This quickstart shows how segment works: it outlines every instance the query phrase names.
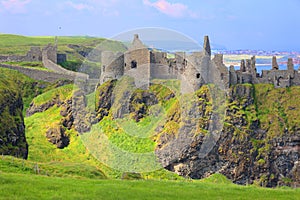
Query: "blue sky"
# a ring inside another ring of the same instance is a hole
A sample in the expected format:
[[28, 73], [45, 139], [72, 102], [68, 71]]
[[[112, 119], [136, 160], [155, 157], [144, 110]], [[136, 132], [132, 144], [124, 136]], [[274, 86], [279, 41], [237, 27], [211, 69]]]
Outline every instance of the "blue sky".
[[295, 50], [300, 51], [300, 42], [299, 38], [300, 34], [300, 17], [299, 13], [300, 9], [300, 0], [185, 0], [73, 0], [0, 0], [0, 32], [27, 35], [87, 35], [105, 37], [111, 37], [125, 31], [143, 27], [158, 27], [172, 29], [180, 32], [200, 42], [204, 35], [209, 35], [211, 42], [225, 46], [229, 49], [252, 49], [275, 50]]

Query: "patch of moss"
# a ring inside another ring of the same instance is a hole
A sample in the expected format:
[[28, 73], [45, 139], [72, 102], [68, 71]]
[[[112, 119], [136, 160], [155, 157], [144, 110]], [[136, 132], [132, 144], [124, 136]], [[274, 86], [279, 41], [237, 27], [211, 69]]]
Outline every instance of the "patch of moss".
[[35, 106], [39, 106], [51, 101], [55, 99], [60, 101], [61, 102], [65, 101], [65, 100], [70, 98], [75, 90], [78, 88], [73, 85], [74, 84], [68, 84], [48, 91], [34, 98], [33, 102]]
[[258, 117], [262, 126], [260, 127], [267, 131], [268, 137], [271, 138], [282, 135], [282, 134], [287, 132], [291, 132], [291, 133], [299, 127], [300, 121], [299, 110], [298, 110], [300, 102], [299, 96], [299, 92], [300, 86], [295, 86], [288, 88], [275, 88], [271, 85], [261, 85], [257, 84], [259, 85], [255, 85], [256, 97], [256, 104], [258, 112]]

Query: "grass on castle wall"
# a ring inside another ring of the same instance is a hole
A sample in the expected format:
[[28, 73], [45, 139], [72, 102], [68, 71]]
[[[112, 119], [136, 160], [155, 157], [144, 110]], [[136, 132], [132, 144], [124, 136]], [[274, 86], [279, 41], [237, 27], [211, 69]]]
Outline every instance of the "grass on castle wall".
[[19, 62], [10, 61], [8, 62], [3, 62], [3, 64], [5, 64], [13, 66], [20, 66], [26, 68], [37, 70], [45, 71], [50, 72], [52, 72], [52, 70], [48, 69], [43, 66], [42, 62], [29, 62], [25, 61]]
[[14, 61], [8, 61], [3, 63], [6, 64], [12, 65], [16, 66], [14, 65], [18, 66], [29, 67], [36, 68], [40, 69], [41, 68], [45, 69], [45, 67], [44, 67], [42, 62], [36, 61], [28, 62], [30, 61], [22, 61], [18, 62]]
[[157, 89], [163, 89], [163, 91], [170, 92], [174, 93], [176, 95], [180, 95], [180, 88], [181, 84], [180, 80], [171, 80], [159, 79], [158, 79], [151, 80], [151, 83], [154, 84], [150, 87], [150, 91], [151, 90], [155, 92], [155, 88], [160, 85], [164, 87], [160, 87]]
[[184, 200], [197, 199], [255, 199], [278, 200], [299, 199], [300, 189], [272, 189], [260, 188], [252, 186], [238, 186], [223, 180], [225, 178], [218, 174], [204, 180], [192, 182], [184, 181], [145, 181], [141, 180], [135, 181], [113, 180], [97, 180], [85, 179], [63, 178], [58, 178], [42, 176], [23, 174], [6, 173], [0, 172], [0, 199], [88, 199], [103, 199], [107, 200], [126, 199], [147, 199], [151, 200], [156, 199], [180, 199]]

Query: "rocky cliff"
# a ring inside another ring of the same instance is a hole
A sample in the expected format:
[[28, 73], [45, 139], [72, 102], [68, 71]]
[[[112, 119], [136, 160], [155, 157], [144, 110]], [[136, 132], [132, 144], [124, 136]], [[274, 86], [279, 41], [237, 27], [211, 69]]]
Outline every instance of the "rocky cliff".
[[8, 78], [10, 77], [5, 77], [5, 74], [1, 74], [0, 79], [0, 154], [5, 155], [11, 155], [22, 158], [26, 159], [28, 154], [28, 147], [25, 136], [25, 128], [23, 116], [22, 112], [23, 110], [23, 105], [22, 94], [18, 88], [19, 86], [13, 81]]
[[[237, 184], [255, 184], [268, 187], [273, 187], [285, 185], [299, 188], [300, 182], [300, 133], [299, 98], [300, 92], [299, 87], [283, 88], [275, 88], [271, 85], [254, 85], [246, 84], [233, 86], [222, 95], [211, 85], [205, 85], [193, 94], [179, 95], [179, 84], [173, 81], [152, 84], [146, 91], [134, 87], [134, 81], [130, 79], [117, 80], [110, 81], [98, 86], [94, 94], [94, 112], [90, 108], [89, 101], [80, 90], [76, 89], [74, 93], [72, 86], [64, 86], [41, 96], [42, 101], [36, 98], [29, 109], [27, 114], [42, 112], [52, 106], [60, 107], [61, 118], [57, 125], [45, 133], [49, 141], [59, 148], [63, 148], [68, 145], [69, 140], [64, 133], [66, 129], [74, 129], [82, 135], [93, 129], [95, 124], [99, 128], [117, 145], [128, 149], [152, 149], [159, 162], [163, 167], [182, 176], [197, 179], [203, 178], [215, 173], [221, 173]], [[142, 130], [147, 131], [141, 139], [137, 138], [138, 132]], [[152, 143], [156, 144], [153, 150]], [[129, 130], [132, 135], [127, 135]], [[95, 136], [95, 140], [101, 137]], [[137, 130], [135, 134], [134, 126]]]
[[[221, 131], [220, 137], [209, 153], [203, 157], [198, 153], [203, 144], [206, 134], [212, 134], [206, 132], [213, 121], [205, 121], [212, 114], [204, 115], [208, 108], [204, 106], [200, 107], [199, 113], [201, 113], [199, 120], [204, 130], [197, 133], [192, 130], [189, 134], [181, 132], [175, 137], [160, 137], [157, 141], [159, 145], [155, 151], [160, 160], [166, 168], [183, 176], [194, 178], [203, 178], [217, 172], [223, 174], [236, 183], [241, 184], [257, 184], [262, 186], [273, 187], [284, 185], [300, 187], [300, 167], [299, 163], [300, 151], [300, 136], [297, 111], [299, 108], [295, 99], [290, 97], [299, 92], [299, 88], [281, 89], [275, 89], [270, 86], [237, 85], [229, 90], [226, 106], [226, 112], [224, 125]], [[197, 93], [199, 103], [203, 104], [203, 95]], [[204, 98], [206, 102], [212, 101], [208, 98]], [[179, 144], [191, 144], [183, 147]], [[188, 124], [183, 124], [183, 126], [188, 126]], [[210, 93], [204, 93], [208, 96]], [[178, 147], [180, 151], [178, 154]]]
[[[218, 116], [214, 114], [214, 110], [221, 110], [214, 108], [216, 99], [211, 92], [210, 86], [204, 86], [194, 94], [193, 98], [176, 96], [173, 91], [157, 85], [152, 85], [146, 92], [139, 89], [129, 92], [125, 90], [121, 92], [119, 87], [115, 87], [115, 82], [107, 82], [105, 87], [99, 87], [96, 99], [101, 102], [97, 108], [99, 113], [112, 114], [114, 119], [122, 118], [127, 114], [137, 122], [154, 113], [149, 112], [151, 106], [159, 104], [166, 107], [166, 120], [156, 128], [151, 138], [156, 142], [155, 152], [160, 163], [167, 169], [173, 171], [182, 176], [198, 179], [206, 177], [214, 173], [221, 173], [237, 184], [255, 184], [268, 187], [273, 187], [285, 185], [296, 187], [300, 187], [300, 132], [299, 101], [296, 97], [300, 94], [299, 87], [275, 89], [272, 85], [253, 85], [247, 84], [235, 86], [226, 91], [226, 101], [224, 101], [224, 120], [219, 121], [223, 124], [217, 135], [210, 127], [216, 126], [214, 121]], [[112, 105], [116, 98], [113, 93], [114, 89], [119, 96], [120, 104]], [[185, 98], [189, 99], [187, 106], [181, 101]], [[215, 141], [207, 147], [207, 140]], [[203, 154], [203, 148], [207, 148], [206, 154]], [[103, 97], [106, 92], [110, 94]], [[105, 92], [105, 88], [110, 89]], [[110, 102], [108, 105], [104, 101]]]

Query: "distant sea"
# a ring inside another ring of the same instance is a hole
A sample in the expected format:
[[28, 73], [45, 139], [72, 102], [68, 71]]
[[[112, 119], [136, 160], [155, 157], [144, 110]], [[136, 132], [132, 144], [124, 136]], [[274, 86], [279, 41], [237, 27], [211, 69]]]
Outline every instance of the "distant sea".
[[[260, 65], [261, 64], [256, 64], [257, 73], [261, 74], [262, 72], [262, 70], [270, 70], [272, 69], [272, 65], [271, 64], [269, 65], [264, 65], [266, 64]], [[287, 69], [287, 65], [279, 65], [279, 69], [281, 70], [285, 70]], [[300, 65], [295, 65], [294, 68], [296, 70], [298, 70], [299, 66]], [[235, 66], [235, 69], [238, 70], [240, 69], [240, 66]]]

